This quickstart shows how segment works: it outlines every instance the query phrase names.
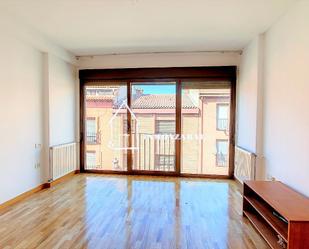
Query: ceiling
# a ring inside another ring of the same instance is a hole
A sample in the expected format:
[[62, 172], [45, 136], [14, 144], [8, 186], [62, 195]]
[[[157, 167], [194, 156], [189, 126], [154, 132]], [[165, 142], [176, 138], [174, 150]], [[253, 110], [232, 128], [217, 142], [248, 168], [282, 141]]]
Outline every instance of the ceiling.
[[29, 25], [57, 44], [77, 55], [93, 55], [121, 53], [204, 51], [241, 50], [248, 42], [258, 34], [267, 30], [297, 0], [21, 0], [0, 0], [0, 9], [12, 17]]

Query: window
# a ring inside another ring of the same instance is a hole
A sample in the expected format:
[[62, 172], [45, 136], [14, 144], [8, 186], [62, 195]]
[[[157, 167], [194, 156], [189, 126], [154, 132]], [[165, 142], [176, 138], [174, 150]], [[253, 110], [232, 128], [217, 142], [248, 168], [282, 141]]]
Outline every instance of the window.
[[106, 89], [101, 89], [96, 92], [98, 96], [99, 95], [112, 95], [114, 91], [113, 90], [113, 89], [108, 88]]
[[87, 151], [86, 154], [86, 161], [87, 169], [91, 169], [96, 168], [96, 152], [94, 151]]
[[217, 130], [225, 131], [228, 130], [228, 126], [229, 122], [228, 123], [229, 109], [229, 105], [227, 104], [217, 104], [217, 120], [216, 118], [217, 126]]
[[98, 142], [97, 140], [96, 123], [96, 119], [93, 117], [89, 117], [91, 118], [87, 118], [86, 123], [86, 129], [87, 139], [87, 143], [94, 144]]
[[228, 146], [228, 140], [216, 140], [216, 165], [222, 167], [226, 167], [227, 165]]
[[175, 134], [175, 121], [173, 120], [157, 120], [156, 123], [156, 128], [157, 134]]
[[[136, 130], [135, 132], [136, 128], [136, 120], [132, 119], [131, 120], [131, 133], [134, 134], [135, 134]], [[124, 119], [123, 120], [123, 133], [126, 134], [127, 134], [128, 127], [127, 120], [126, 118]]]
[[111, 88], [96, 88], [92, 89], [87, 89], [86, 92], [87, 95], [113, 95], [114, 93], [117, 89]]
[[[84, 103], [83, 110], [84, 122], [84, 131], [83, 148], [85, 149], [84, 162], [84, 169], [107, 170], [127, 170], [126, 165], [122, 164], [127, 161], [127, 157], [123, 148], [128, 146], [127, 142], [128, 138], [123, 136], [127, 134], [122, 132], [122, 118], [127, 116], [127, 108], [118, 109], [123, 102], [123, 101], [127, 101], [127, 83], [119, 82], [116, 81], [110, 82], [100, 80], [92, 83], [89, 82], [85, 85], [83, 85]], [[88, 158], [88, 162], [85, 154], [89, 151]]]
[[174, 170], [175, 160], [175, 156], [173, 155], [156, 155], [156, 163], [155, 170]]

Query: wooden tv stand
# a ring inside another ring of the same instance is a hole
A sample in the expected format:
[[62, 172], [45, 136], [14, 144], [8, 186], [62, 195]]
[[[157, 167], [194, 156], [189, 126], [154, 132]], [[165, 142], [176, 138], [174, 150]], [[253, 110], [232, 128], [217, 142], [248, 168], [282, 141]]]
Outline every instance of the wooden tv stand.
[[291, 249], [309, 249], [309, 199], [294, 191], [282, 183], [277, 181], [244, 181], [243, 204], [243, 215], [249, 219], [249, 220], [269, 245], [272, 249], [280, 249], [284, 248]]

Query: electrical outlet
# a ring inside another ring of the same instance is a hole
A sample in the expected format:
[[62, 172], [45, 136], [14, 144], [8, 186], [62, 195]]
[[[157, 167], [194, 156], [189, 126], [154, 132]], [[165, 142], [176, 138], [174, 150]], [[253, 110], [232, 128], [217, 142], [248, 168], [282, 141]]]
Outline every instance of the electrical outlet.
[[37, 144], [35, 144], [35, 149], [41, 149], [42, 145], [39, 143]]
[[276, 178], [272, 176], [269, 174], [267, 176], [267, 180], [272, 181], [276, 181]]
[[35, 168], [36, 169], [40, 168], [40, 163], [35, 163], [34, 169]]

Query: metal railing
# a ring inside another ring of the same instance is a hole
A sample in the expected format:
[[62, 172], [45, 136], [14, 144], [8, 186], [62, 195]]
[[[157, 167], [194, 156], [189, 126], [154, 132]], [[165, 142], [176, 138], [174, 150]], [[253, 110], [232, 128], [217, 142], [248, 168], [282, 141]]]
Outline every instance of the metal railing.
[[216, 156], [216, 165], [220, 167], [226, 167], [227, 165], [227, 160], [228, 156], [225, 154], [221, 153], [217, 153]]
[[87, 132], [86, 134], [86, 138], [87, 144], [100, 144], [101, 140], [101, 134], [99, 133]]
[[[132, 158], [133, 162], [132, 167], [133, 170], [150, 171], [175, 171], [175, 137], [171, 134], [166, 134], [140, 133], [132, 133], [132, 140]], [[124, 155], [114, 158], [113, 165], [118, 165], [117, 167], [113, 166], [114, 170], [125, 170], [127, 166], [126, 163], [127, 153], [127, 149], [120, 152]], [[220, 153], [215, 154], [216, 166], [221, 167], [228, 167], [228, 154]], [[87, 144], [100, 144], [100, 133], [87, 133]], [[102, 167], [101, 165], [86, 165], [90, 168], [96, 168], [98, 169]], [[116, 159], [119, 163], [117, 164], [114, 162]]]
[[228, 131], [229, 125], [228, 119], [222, 119], [218, 118], [217, 121], [217, 129], [220, 130], [224, 131]]
[[[132, 133], [132, 147], [136, 148], [132, 150], [132, 154], [133, 164], [132, 166], [133, 170], [150, 171], [175, 171], [175, 140], [173, 134], [169, 135], [148, 133]], [[120, 151], [124, 155], [118, 157], [118, 156], [113, 159], [113, 170], [125, 170], [127, 166], [126, 163], [127, 154], [127, 150]], [[87, 133], [87, 144], [100, 144], [100, 134], [96, 133]], [[87, 162], [87, 169], [103, 169], [101, 164], [97, 165]], [[123, 144], [124, 142], [124, 147], [126, 146], [126, 142], [124, 138]], [[119, 164], [116, 164], [115, 161], [119, 161]], [[119, 159], [123, 157], [123, 160]]]
[[134, 147], [137, 147], [137, 150], [133, 150], [133, 169], [136, 170], [159, 171], [175, 171], [175, 140], [172, 134], [161, 134], [141, 133], [133, 134], [132, 140]]

